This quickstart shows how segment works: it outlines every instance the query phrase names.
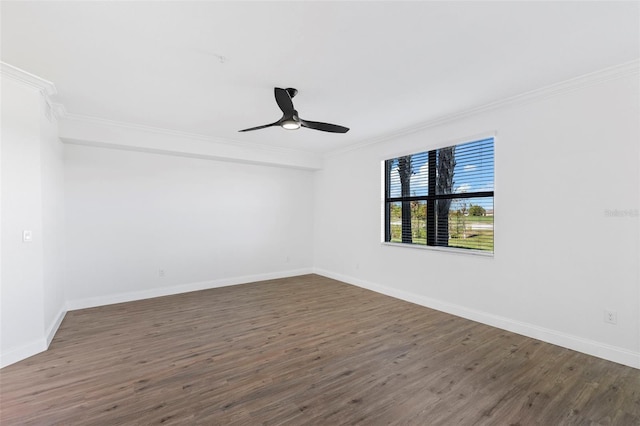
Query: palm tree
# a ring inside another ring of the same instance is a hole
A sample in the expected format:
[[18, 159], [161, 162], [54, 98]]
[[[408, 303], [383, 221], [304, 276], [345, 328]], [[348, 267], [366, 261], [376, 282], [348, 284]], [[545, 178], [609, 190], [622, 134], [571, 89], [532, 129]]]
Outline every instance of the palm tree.
[[[404, 198], [410, 196], [410, 180], [413, 173], [412, 166], [412, 156], [404, 156], [398, 158], [398, 173], [400, 178], [401, 188], [401, 196]], [[412, 243], [411, 210], [410, 201], [402, 201], [402, 243]]]

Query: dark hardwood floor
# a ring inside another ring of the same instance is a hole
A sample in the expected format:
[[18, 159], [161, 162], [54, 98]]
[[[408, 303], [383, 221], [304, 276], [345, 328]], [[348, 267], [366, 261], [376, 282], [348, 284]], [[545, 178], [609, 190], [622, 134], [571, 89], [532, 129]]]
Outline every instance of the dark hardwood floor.
[[640, 425], [640, 371], [314, 275], [308, 275], [68, 312], [48, 351], [0, 370], [0, 423], [4, 425], [149, 425], [156, 424], [255, 425], [345, 425]]

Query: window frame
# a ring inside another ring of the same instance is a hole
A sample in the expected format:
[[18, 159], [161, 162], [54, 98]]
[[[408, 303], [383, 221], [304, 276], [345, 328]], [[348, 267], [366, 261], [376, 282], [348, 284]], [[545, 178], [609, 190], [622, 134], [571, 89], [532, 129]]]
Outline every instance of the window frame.
[[[381, 161], [381, 244], [385, 246], [401, 247], [415, 249], [437, 251], [458, 254], [476, 255], [486, 257], [494, 257], [495, 251], [495, 206], [496, 172], [495, 160], [496, 156], [496, 133], [486, 133], [479, 135], [459, 139], [435, 145], [425, 149], [419, 149], [390, 156], [386, 155]], [[388, 180], [387, 161], [428, 152], [429, 162], [436, 162], [437, 153], [440, 149], [482, 141], [487, 139], [493, 139], [493, 191], [483, 191], [434, 195], [436, 183], [434, 173], [438, 165], [429, 166], [429, 188], [426, 195], [403, 197], [386, 197], [390, 192], [390, 178]], [[434, 213], [437, 200], [444, 199], [469, 199], [471, 198], [491, 198], [494, 206], [493, 213], [493, 239], [494, 245], [492, 251], [479, 249], [437, 245], [435, 243], [435, 228], [437, 221]], [[427, 234], [426, 244], [395, 242], [390, 241], [391, 226], [390, 207], [393, 202], [425, 201], [427, 205], [427, 217], [425, 225]]]

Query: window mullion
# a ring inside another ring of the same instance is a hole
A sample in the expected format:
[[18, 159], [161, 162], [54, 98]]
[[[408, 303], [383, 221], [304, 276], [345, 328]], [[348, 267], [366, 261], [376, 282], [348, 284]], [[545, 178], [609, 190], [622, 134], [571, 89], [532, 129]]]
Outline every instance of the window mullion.
[[432, 246], [436, 246], [436, 230], [435, 205], [436, 201], [432, 197], [436, 195], [436, 150], [431, 150], [428, 154], [428, 191], [429, 199], [427, 200], [426, 223], [427, 245]]

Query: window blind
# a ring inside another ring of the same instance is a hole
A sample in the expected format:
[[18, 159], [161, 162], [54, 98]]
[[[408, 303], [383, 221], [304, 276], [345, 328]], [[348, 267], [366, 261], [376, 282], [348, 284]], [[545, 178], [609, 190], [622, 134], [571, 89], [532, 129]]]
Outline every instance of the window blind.
[[494, 138], [484, 139], [393, 158], [385, 161], [385, 241], [392, 242], [456, 248], [462, 250], [494, 251]]

